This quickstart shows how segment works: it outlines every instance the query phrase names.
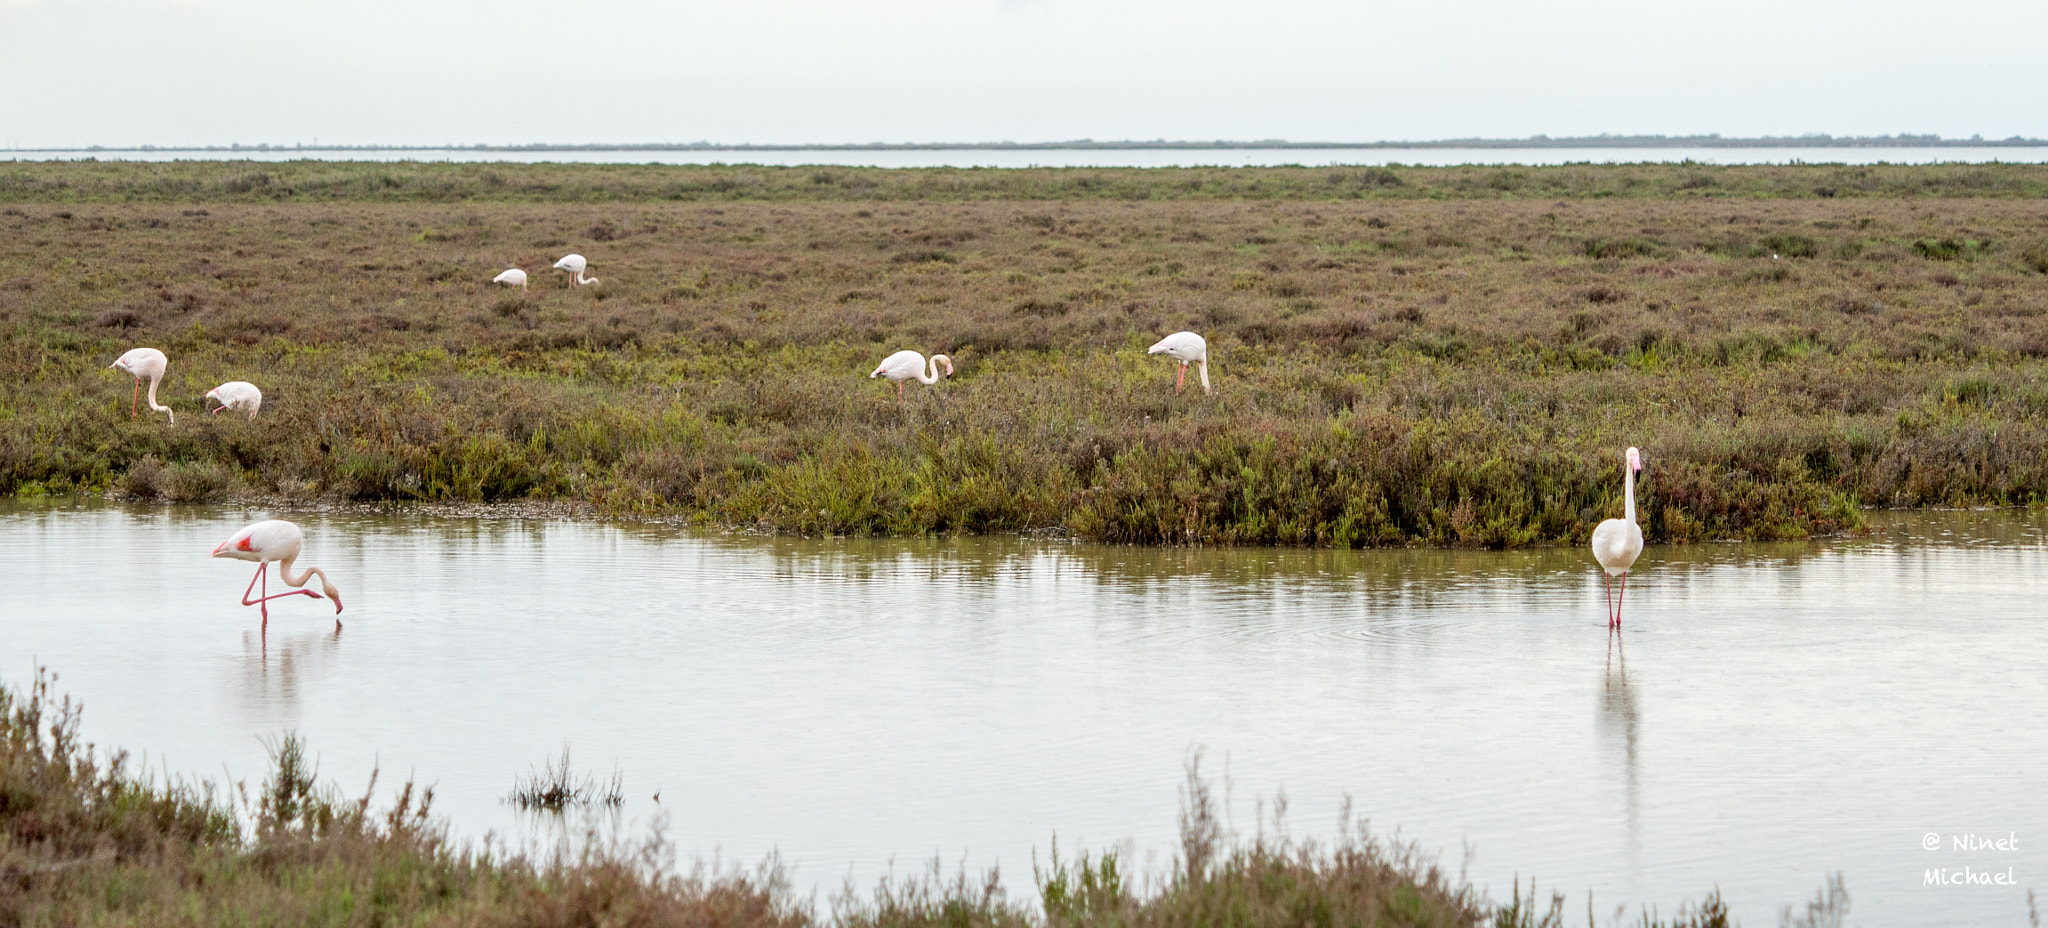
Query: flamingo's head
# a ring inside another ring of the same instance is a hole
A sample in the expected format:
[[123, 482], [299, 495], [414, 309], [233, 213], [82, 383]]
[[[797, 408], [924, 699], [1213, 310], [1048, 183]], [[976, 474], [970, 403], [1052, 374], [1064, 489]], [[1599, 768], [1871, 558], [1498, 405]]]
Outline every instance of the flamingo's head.
[[118, 359], [107, 366], [112, 369], [121, 370], [125, 372], [128, 370], [124, 365], [124, 361]]
[[240, 534], [222, 542], [213, 549], [211, 556], [254, 561], [261, 559], [253, 550], [252, 544], [247, 534]]
[[1638, 449], [1634, 447], [1629, 447], [1626, 451], [1626, 458], [1627, 464], [1631, 472], [1639, 472], [1643, 470], [1643, 465], [1641, 455]]
[[204, 395], [206, 399], [221, 400], [218, 395], [220, 387], [210, 390]]
[[939, 355], [935, 357], [945, 371], [945, 376], [949, 377], [954, 375], [954, 366], [949, 356]]
[[335, 606], [336, 615], [343, 611], [342, 601], [338, 591], [331, 583], [327, 582], [323, 574], [322, 579], [323, 594], [329, 599], [332, 600]]
[[886, 364], [880, 365], [873, 371], [869, 375], [870, 379], [885, 374], [887, 369]]

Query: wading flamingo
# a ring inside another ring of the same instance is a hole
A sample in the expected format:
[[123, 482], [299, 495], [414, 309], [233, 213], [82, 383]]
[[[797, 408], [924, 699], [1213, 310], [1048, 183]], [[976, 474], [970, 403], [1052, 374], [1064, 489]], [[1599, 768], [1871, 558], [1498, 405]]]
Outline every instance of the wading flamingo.
[[871, 379], [877, 376], [885, 376], [895, 382], [900, 404], [903, 400], [904, 381], [915, 379], [927, 385], [936, 384], [941, 378], [940, 370], [943, 366], [943, 376], [951, 377], [954, 372], [953, 363], [948, 356], [941, 354], [931, 356], [928, 369], [926, 358], [915, 350], [903, 350], [887, 356], [870, 375]]
[[224, 383], [205, 394], [206, 398], [217, 400], [221, 405], [215, 408], [211, 413], [216, 416], [224, 410], [232, 410], [245, 413], [251, 419], [255, 418], [262, 403], [262, 394], [259, 388], [250, 383], [241, 380]]
[[[298, 526], [291, 522], [282, 520], [267, 520], [246, 526], [215, 548], [211, 556], [258, 562], [259, 567], [244, 595], [243, 605], [261, 605], [264, 628], [267, 632], [267, 601], [300, 594], [319, 599], [321, 594], [303, 588], [273, 595], [267, 593], [267, 566], [272, 561], [279, 562], [281, 579], [291, 587], [302, 587], [314, 576], [318, 576], [326, 597], [334, 602], [337, 617], [343, 607], [338, 591], [320, 568], [308, 566], [295, 578], [292, 573], [293, 560], [301, 553], [303, 535]], [[250, 598], [260, 580], [264, 592], [256, 598]], [[342, 627], [338, 617], [336, 627]]]
[[163, 352], [154, 348], [136, 348], [125, 353], [109, 366], [130, 374], [136, 378], [135, 395], [131, 397], [131, 419], [138, 417], [138, 403], [143, 378], [149, 378], [148, 404], [152, 411], [160, 411], [168, 413], [171, 424], [175, 424], [175, 415], [170, 407], [159, 405], [156, 398], [157, 388], [166, 371], [167, 359]]
[[568, 254], [552, 265], [555, 269], [559, 269], [574, 275], [572, 279], [579, 285], [594, 285], [599, 283], [599, 279], [594, 277], [586, 277], [584, 273], [588, 265], [587, 260], [579, 254]]
[[518, 287], [524, 290], [528, 289], [528, 275], [523, 269], [512, 268], [504, 271], [493, 279], [492, 283], [499, 283]]
[[1205, 395], [1211, 392], [1207, 369], [1207, 352], [1205, 338], [1194, 333], [1183, 331], [1167, 336], [1148, 349], [1148, 355], [1163, 354], [1179, 363], [1176, 381], [1176, 394], [1181, 393], [1190, 363], [1200, 364], [1199, 375]]
[[[1625, 453], [1625, 514], [1623, 518], [1605, 520], [1596, 527], [1592, 535], [1591, 546], [1595, 558], [1603, 569], [1609, 608], [1609, 629], [1620, 629], [1621, 600], [1625, 595], [1627, 573], [1644, 547], [1643, 533], [1637, 523], [1634, 497], [1635, 475], [1643, 467], [1638, 449], [1630, 446]], [[1613, 586], [1613, 576], [1622, 578], [1618, 595]]]

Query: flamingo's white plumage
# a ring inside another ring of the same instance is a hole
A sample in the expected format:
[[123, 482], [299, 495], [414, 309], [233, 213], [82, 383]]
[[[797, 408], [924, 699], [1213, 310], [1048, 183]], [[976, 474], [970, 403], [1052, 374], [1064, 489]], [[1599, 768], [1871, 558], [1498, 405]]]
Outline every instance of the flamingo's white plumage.
[[[1621, 600], [1625, 595], [1627, 573], [1644, 548], [1643, 533], [1637, 523], [1634, 496], [1635, 476], [1643, 467], [1639, 450], [1631, 446], [1625, 452], [1625, 514], [1623, 518], [1605, 520], [1596, 527], [1592, 535], [1591, 546], [1595, 559], [1603, 569], [1609, 598], [1609, 627], [1619, 629]], [[1619, 595], [1615, 595], [1612, 577], [1621, 577]]]
[[251, 419], [255, 418], [261, 406], [263, 398], [261, 390], [251, 383], [243, 381], [231, 381], [220, 385], [207, 393], [205, 398], [214, 399], [221, 404], [211, 412], [216, 416], [224, 410], [233, 410], [239, 413], [244, 413]]
[[521, 268], [512, 268], [504, 271], [495, 277], [491, 282], [513, 286], [517, 286], [523, 290], [528, 289], [528, 274]]
[[1211, 389], [1207, 371], [1207, 348], [1205, 338], [1192, 332], [1182, 331], [1165, 337], [1148, 349], [1148, 355], [1163, 354], [1179, 363], [1176, 381], [1176, 394], [1183, 389], [1188, 368], [1191, 363], [1199, 365], [1200, 380], [1205, 394], [1209, 394]]
[[[308, 566], [295, 577], [292, 572], [292, 564], [302, 551], [303, 535], [297, 524], [282, 520], [266, 520], [246, 526], [214, 549], [211, 556], [258, 562], [259, 567], [244, 595], [243, 605], [262, 605], [264, 627], [267, 631], [267, 601], [297, 594], [320, 598], [320, 594], [302, 588], [274, 595], [267, 594], [267, 567], [272, 560], [279, 563], [281, 579], [291, 587], [303, 587], [313, 576], [318, 576], [326, 597], [333, 601], [337, 616], [342, 610], [342, 602], [338, 591], [320, 568]], [[263, 594], [251, 599], [259, 581], [263, 584]], [[342, 624], [337, 617], [337, 629]]]
[[135, 348], [125, 353], [109, 366], [130, 374], [136, 378], [135, 395], [131, 397], [131, 419], [140, 414], [138, 402], [141, 391], [141, 383], [144, 378], [149, 379], [148, 406], [154, 411], [161, 411], [169, 414], [170, 423], [175, 423], [175, 415], [169, 406], [159, 405], [156, 398], [157, 388], [164, 375], [167, 365], [167, 358], [163, 352], [154, 348]]
[[886, 357], [869, 376], [884, 376], [895, 382], [900, 403], [903, 398], [904, 382], [913, 378], [927, 385], [937, 384], [942, 375], [949, 377], [954, 373], [953, 363], [947, 355], [935, 354], [928, 360], [916, 350], [903, 350]]
[[588, 266], [587, 259], [579, 254], [569, 254], [557, 261], [553, 267], [571, 274], [574, 281], [580, 285], [593, 285], [599, 283], [599, 279], [594, 277], [586, 277], [585, 272]]

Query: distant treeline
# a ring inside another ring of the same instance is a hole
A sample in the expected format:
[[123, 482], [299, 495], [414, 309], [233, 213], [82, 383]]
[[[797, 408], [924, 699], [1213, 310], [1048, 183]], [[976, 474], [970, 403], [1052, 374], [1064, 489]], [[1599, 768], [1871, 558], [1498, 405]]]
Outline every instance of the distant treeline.
[[286, 162], [208, 161], [123, 162], [55, 161], [0, 163], [0, 203], [165, 202], [671, 202], [1077, 201], [1638, 199], [2037, 198], [2048, 196], [2048, 164], [1707, 165], [1692, 162], [1619, 164], [1412, 166], [1121, 168], [879, 168], [808, 166], [326, 161], [307, 159]]
[[1076, 140], [1033, 142], [904, 142], [771, 144], [692, 142], [566, 144], [562, 143], [409, 145], [253, 145], [89, 147], [12, 149], [28, 153], [63, 152], [189, 151], [200, 152], [283, 151], [349, 152], [460, 151], [507, 152], [590, 151], [918, 151], [941, 150], [1189, 150], [1629, 148], [1707, 148], [2048, 147], [2048, 140], [2014, 136], [2003, 139], [1950, 139], [1935, 135], [1835, 136], [1824, 134], [1794, 136], [1724, 137], [1718, 134], [1680, 136], [1603, 134], [1592, 136], [1532, 136], [1524, 138], [1465, 138], [1411, 141], [1167, 140]]

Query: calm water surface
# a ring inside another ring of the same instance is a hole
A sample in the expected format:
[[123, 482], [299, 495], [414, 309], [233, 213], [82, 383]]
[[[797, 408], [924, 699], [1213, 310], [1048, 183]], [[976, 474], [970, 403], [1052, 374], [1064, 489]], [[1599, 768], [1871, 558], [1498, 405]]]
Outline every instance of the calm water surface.
[[853, 149], [729, 150], [610, 150], [496, 151], [458, 148], [403, 150], [246, 149], [237, 151], [164, 149], [30, 152], [0, 152], [0, 160], [87, 159], [138, 161], [213, 160], [289, 161], [294, 160], [712, 164], [819, 165], [902, 168], [1149, 167], [1390, 165], [1554, 165], [1576, 163], [1698, 162], [1705, 164], [1824, 164], [2039, 163], [2048, 162], [2048, 147], [1987, 147], [1823, 148], [1614, 148], [1216, 149], [1044, 149], [1022, 150], [960, 149], [886, 150]]
[[[1439, 850], [1497, 897], [1530, 873], [1607, 913], [1620, 903], [1672, 906], [1719, 885], [1745, 923], [1764, 924], [1841, 869], [1862, 925], [2023, 924], [2028, 885], [2047, 894], [2048, 518], [2026, 513], [1935, 513], [1893, 518], [1877, 539], [1650, 549], [1644, 556], [1618, 643], [1604, 631], [1598, 577], [1582, 552], [1167, 550], [994, 540], [819, 540], [709, 536], [672, 528], [413, 515], [303, 514], [311, 562], [332, 571], [350, 606], [338, 636], [325, 602], [280, 600], [266, 642], [240, 599], [248, 566], [205, 557], [236, 526], [274, 513], [234, 508], [0, 503], [0, 678], [17, 685], [42, 661], [86, 704], [86, 734], [176, 772], [261, 778], [264, 737], [293, 729], [307, 736], [326, 774], [358, 790], [373, 766], [437, 784], [440, 808], [466, 836], [530, 834], [533, 826], [499, 803], [515, 777], [571, 744], [579, 766], [624, 772], [632, 822], [666, 811], [684, 854], [751, 862], [779, 849], [802, 885], [831, 890], [933, 857], [1004, 869], [1013, 888], [1028, 889], [1032, 849], [1122, 845], [1163, 867], [1171, 850], [1181, 764], [1194, 745], [1230, 777], [1236, 826], [1251, 829], [1258, 799], [1286, 790], [1295, 834], [1328, 834], [1345, 794], [1374, 825]], [[2020, 887], [1924, 886], [1928, 867], [2011, 872]], [[2018, 851], [1954, 851], [1952, 835], [2017, 836]]]

